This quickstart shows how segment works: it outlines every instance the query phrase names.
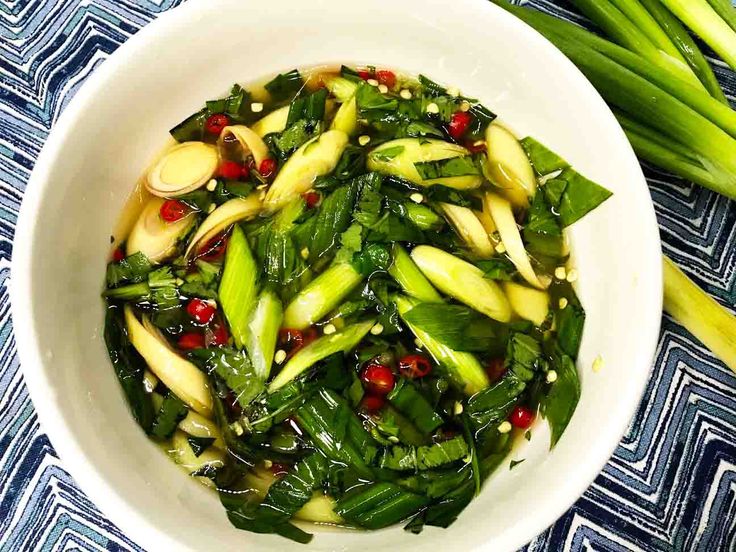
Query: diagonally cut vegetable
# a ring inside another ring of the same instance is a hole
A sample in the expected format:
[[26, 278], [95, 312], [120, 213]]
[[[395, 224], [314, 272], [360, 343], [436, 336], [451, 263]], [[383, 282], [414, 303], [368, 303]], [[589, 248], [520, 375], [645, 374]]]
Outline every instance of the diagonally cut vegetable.
[[687, 329], [731, 369], [736, 373], [736, 318], [691, 280], [668, 257], [663, 257], [664, 285], [664, 310]]
[[357, 105], [355, 97], [353, 96], [342, 104], [335, 115], [330, 127], [331, 129], [338, 130], [345, 132], [348, 136], [352, 136], [356, 133], [358, 128], [357, 121], [358, 114], [357, 109]]
[[212, 446], [225, 450], [225, 444], [219, 428], [216, 423], [196, 412], [189, 410], [184, 418], [178, 424], [179, 429], [194, 437], [201, 438], [210, 438], [214, 439]]
[[309, 190], [317, 177], [327, 174], [333, 170], [348, 142], [348, 135], [339, 130], [329, 130], [304, 144], [292, 155], [280, 170], [268, 191], [264, 203], [267, 210], [272, 211], [277, 210], [294, 197]]
[[502, 287], [508, 298], [514, 312], [523, 319], [531, 321], [537, 326], [541, 326], [546, 319], [549, 312], [549, 294], [545, 291], [531, 288], [509, 281], [501, 283]]
[[398, 242], [393, 245], [393, 260], [391, 265], [388, 270], [389, 274], [398, 282], [404, 292], [410, 296], [424, 302], [437, 303], [442, 302], [442, 298], [432, 286], [419, 269], [406, 251]]
[[262, 205], [258, 193], [254, 193], [245, 198], [234, 198], [224, 203], [217, 208], [205, 219], [191, 239], [185, 253], [185, 257], [189, 257], [194, 252], [198, 245], [205, 244], [217, 234], [236, 222], [253, 217], [261, 211]]
[[447, 203], [440, 203], [439, 205], [448, 221], [474, 254], [483, 259], [490, 258], [493, 254], [493, 247], [489, 238], [488, 233], [481, 222], [472, 210], [469, 208]]
[[149, 367], [160, 380], [189, 406], [197, 412], [207, 417], [212, 416], [212, 399], [210, 394], [206, 375], [193, 364], [171, 351], [169, 347], [145, 329], [143, 325], [138, 321], [131, 307], [126, 305], [125, 310], [125, 319], [131, 343], [146, 361]]
[[221, 304], [236, 344], [240, 349], [248, 342], [249, 333], [248, 323], [256, 301], [257, 283], [259, 270], [242, 229], [236, 225], [233, 229], [227, 248], [223, 273], [218, 292]]
[[451, 296], [493, 319], [503, 322], [508, 322], [511, 317], [511, 310], [508, 300], [498, 285], [494, 282], [485, 278], [482, 270], [462, 259], [435, 247], [425, 245], [421, 245], [414, 248], [411, 253], [411, 257], [418, 267], [434, 286], [444, 293]]
[[275, 110], [254, 123], [251, 127], [251, 130], [260, 137], [262, 138], [269, 134], [280, 133], [286, 128], [289, 110], [290, 106], [288, 105]]
[[437, 231], [443, 228], [445, 223], [444, 219], [431, 208], [422, 204], [417, 204], [412, 201], [407, 201], [402, 204], [406, 213], [405, 217], [421, 230]]
[[362, 280], [363, 276], [349, 263], [339, 263], [330, 267], [311, 282], [295, 296], [286, 308], [284, 314], [283, 327], [302, 330], [317, 322], [338, 305]]
[[266, 290], [261, 293], [248, 325], [248, 337], [246, 346], [257, 375], [265, 380], [268, 378], [270, 371], [276, 347], [277, 339], [283, 316], [283, 308], [280, 300], [273, 291]]
[[249, 155], [253, 157], [258, 168], [263, 160], [270, 157], [269, 149], [261, 138], [255, 131], [244, 125], [227, 126], [223, 129], [218, 140], [218, 148], [223, 158], [229, 157], [222, 154], [228, 149], [230, 144], [235, 141], [239, 144], [242, 149], [241, 155], [243, 160]]
[[[470, 353], [455, 351], [436, 340], [429, 334], [417, 328], [411, 324], [407, 323], [408, 327], [438, 364], [445, 368], [452, 382], [470, 396], [489, 386], [488, 377], [476, 357]], [[414, 299], [403, 296], [398, 296], [393, 299], [399, 313], [402, 317], [415, 306], [419, 303]]]
[[348, 352], [355, 348], [375, 323], [373, 319], [348, 326], [340, 331], [329, 335], [325, 335], [314, 341], [296, 353], [270, 383], [268, 391], [272, 393], [291, 381], [319, 361], [338, 352]]
[[354, 96], [358, 88], [358, 84], [345, 78], [331, 75], [322, 75], [322, 81], [331, 94], [335, 96], [340, 102], [344, 103]]
[[541, 289], [546, 287], [540, 280], [533, 269], [528, 255], [524, 247], [509, 201], [493, 193], [486, 193], [484, 200], [497, 228], [504, 246], [509, 257], [525, 280], [534, 287]]
[[736, 32], [713, 9], [706, 0], [662, 0], [665, 5], [682, 21], [727, 62], [732, 69], [736, 70]]
[[170, 454], [175, 462], [191, 474], [198, 472], [208, 467], [214, 469], [224, 466], [225, 454], [223, 450], [211, 446], [198, 456], [194, 453], [188, 440], [187, 434], [181, 431], [176, 431], [172, 438], [172, 447]]
[[177, 221], [169, 223], [163, 221], [159, 214], [161, 207], [165, 202], [163, 198], [154, 197], [149, 200], [132, 229], [126, 243], [126, 252], [128, 256], [139, 252], [143, 254], [152, 262], [160, 262], [175, 253], [178, 242], [185, 235], [196, 219], [193, 212]]
[[146, 180], [146, 187], [152, 194], [162, 197], [176, 197], [192, 191], [206, 184], [214, 175], [218, 166], [218, 155], [217, 150], [214, 146], [201, 142], [186, 142], [170, 148], [151, 169]]
[[343, 519], [338, 515], [334, 511], [337, 502], [331, 497], [320, 492], [315, 492], [310, 500], [300, 509], [294, 514], [294, 518], [306, 521], [310, 521], [316, 523], [338, 524], [343, 522]]
[[486, 143], [488, 158], [488, 168], [490, 179], [515, 206], [527, 207], [529, 203], [529, 198], [535, 194], [537, 186], [535, 174], [527, 155], [520, 143], [510, 131], [495, 121], [488, 126], [486, 133]]
[[[387, 142], [376, 147], [367, 156], [367, 169], [401, 177], [418, 185], [427, 186], [438, 184], [457, 189], [473, 189], [479, 187], [482, 181], [482, 177], [470, 157], [470, 152], [461, 146], [440, 140], [430, 139], [403, 138]], [[468, 160], [463, 166], [445, 176], [423, 179], [415, 164], [427, 163], [433, 161], [445, 160], [460, 158]]]

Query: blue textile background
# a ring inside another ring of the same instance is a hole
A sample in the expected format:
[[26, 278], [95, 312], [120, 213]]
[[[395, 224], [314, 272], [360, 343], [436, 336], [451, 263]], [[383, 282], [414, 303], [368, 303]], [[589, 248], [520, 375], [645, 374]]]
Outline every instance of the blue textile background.
[[[27, 550], [141, 550], [100, 513], [69, 477], [39, 425], [19, 368], [7, 293], [15, 221], [26, 183], [40, 149], [58, 115], [88, 75], [125, 40], [159, 14], [179, 4], [181, 0], [1, 0], [0, 9], [0, 293], [0, 552]], [[565, 515], [524, 549], [530, 551], [586, 550], [704, 551], [736, 551], [736, 376], [681, 327], [665, 315], [654, 370], [635, 419], [608, 464], [587, 491]], [[731, 310], [736, 303], [736, 204], [655, 169], [645, 166], [666, 252], [694, 279]], [[530, 2], [558, 16], [586, 23], [564, 0]], [[736, 74], [716, 60], [716, 73], [733, 103], [736, 93]]]

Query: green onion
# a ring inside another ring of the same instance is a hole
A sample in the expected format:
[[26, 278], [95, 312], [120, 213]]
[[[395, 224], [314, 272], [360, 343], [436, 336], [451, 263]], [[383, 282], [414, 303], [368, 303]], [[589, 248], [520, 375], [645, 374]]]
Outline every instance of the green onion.
[[[638, 75], [679, 100], [718, 126], [736, 139], [736, 112], [706, 94], [702, 90], [684, 82], [668, 71], [631, 52], [593, 34], [575, 25], [532, 10], [515, 8], [510, 11], [538, 30], [556, 44], [576, 63], [586, 55], [586, 48], [569, 44], [566, 50], [558, 42], [576, 41], [606, 56], [609, 60]], [[626, 79], [624, 71], [617, 70], [616, 75], [622, 80]], [[610, 104], [611, 100], [605, 94], [606, 88], [599, 90]], [[632, 101], [632, 113], [637, 108]], [[673, 136], [677, 141], [683, 136]], [[626, 110], [623, 104], [620, 108]]]
[[607, 0], [574, 0], [573, 3], [587, 16], [605, 31], [607, 35], [627, 49], [637, 53], [654, 63], [696, 86], [701, 85], [678, 54], [675, 58], [658, 48], [625, 14]]
[[285, 310], [283, 323], [284, 327], [302, 330], [319, 321], [329, 312], [335, 308], [362, 280], [363, 276], [350, 263], [338, 263], [330, 267], [311, 282], [295, 296]]
[[409, 295], [424, 302], [442, 302], [442, 298], [432, 286], [419, 269], [404, 248], [396, 242], [393, 247], [393, 261], [388, 270], [389, 274], [396, 280], [404, 291]]
[[257, 375], [265, 380], [269, 375], [274, 355], [279, 330], [283, 315], [283, 309], [280, 301], [274, 292], [267, 290], [261, 293], [248, 326], [248, 334], [247, 349]]
[[292, 380], [317, 362], [337, 352], [348, 352], [356, 347], [363, 337], [369, 332], [375, 321], [370, 320], [351, 325], [338, 332], [328, 335], [324, 335], [297, 352], [271, 382], [269, 386], [269, 392], [273, 392]]
[[718, 179], [702, 165], [693, 152], [677, 142], [672, 142], [668, 138], [645, 126], [630, 119], [621, 113], [616, 113], [616, 117], [623, 128], [632, 146], [638, 157], [679, 176], [699, 184], [707, 188], [718, 191], [719, 187]]
[[238, 347], [243, 347], [248, 337], [248, 325], [250, 314], [255, 302], [258, 269], [244, 233], [237, 224], [233, 229], [226, 253], [224, 269], [218, 292], [221, 304], [230, 327], [235, 342]]
[[[715, 51], [732, 69], [736, 70], [736, 31], [723, 19], [719, 15], [706, 0], [662, 0], [665, 5], [684, 23]], [[722, 10], [724, 14], [729, 14], [728, 10]], [[728, 19], [733, 23], [733, 16]]]
[[387, 398], [394, 406], [411, 420], [419, 430], [427, 434], [432, 432], [443, 424], [443, 420], [441, 416], [435, 412], [430, 404], [416, 388], [413, 384], [409, 383], [407, 379], [401, 378], [387, 396]]
[[667, 257], [663, 257], [664, 283], [664, 310], [687, 329], [731, 369], [736, 373], [736, 318], [692, 281]]
[[[692, 70], [713, 98], [730, 107], [728, 100], [718, 82], [709, 63], [694, 40], [682, 24], [667, 8], [662, 5], [661, 0], [639, 0], [667, 34], [684, 58]], [[721, 0], [711, 0], [712, 4]], [[729, 5], [731, 0], [725, 0]]]
[[612, 2], [654, 45], [673, 57], [685, 62], [684, 58], [658, 23], [650, 13], [636, 0], [612, 0]]
[[412, 259], [431, 283], [441, 291], [468, 305], [472, 308], [496, 320], [503, 322], [509, 322], [511, 315], [510, 305], [504, 293], [496, 283], [485, 278], [482, 270], [462, 259], [435, 247], [423, 245], [414, 248], [411, 254]]
[[736, 30], [736, 10], [730, 0], [707, 0], [713, 9], [735, 32]]
[[[472, 395], [488, 386], [488, 378], [478, 360], [471, 353], [455, 351], [435, 339], [429, 334], [408, 323], [408, 327], [434, 359], [439, 364], [446, 370], [451, 380], [468, 395]], [[402, 296], [398, 296], [394, 299], [399, 313], [402, 317], [419, 303], [414, 299]]]
[[736, 141], [723, 130], [679, 100], [639, 75], [577, 40], [558, 34], [560, 27], [549, 23], [546, 19], [527, 17], [530, 11], [511, 9], [518, 15], [545, 35], [567, 55], [590, 80], [610, 105], [618, 108], [640, 121], [656, 126], [657, 130], [674, 141], [685, 141], [709, 171], [714, 172], [719, 180], [716, 191], [736, 199]]

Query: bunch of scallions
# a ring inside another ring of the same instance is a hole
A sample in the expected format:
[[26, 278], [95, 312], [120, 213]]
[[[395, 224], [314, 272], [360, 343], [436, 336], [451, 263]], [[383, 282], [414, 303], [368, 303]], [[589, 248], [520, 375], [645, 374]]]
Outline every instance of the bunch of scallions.
[[[533, 10], [510, 4], [504, 0], [491, 0], [537, 30], [558, 47], [587, 77], [612, 109], [639, 158], [732, 199], [736, 199], [736, 117], [709, 64], [689, 32], [688, 28], [716, 52], [732, 69], [736, 70], [736, 12], [730, 0], [572, 0], [573, 4], [609, 37], [609, 41], [576, 25]], [[736, 372], [736, 318], [696, 285], [669, 259], [664, 256], [664, 309]]]

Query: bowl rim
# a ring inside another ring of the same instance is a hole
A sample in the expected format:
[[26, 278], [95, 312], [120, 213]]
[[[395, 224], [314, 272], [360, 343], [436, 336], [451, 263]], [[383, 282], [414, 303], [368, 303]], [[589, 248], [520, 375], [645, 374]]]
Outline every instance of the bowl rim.
[[[140, 512], [126, 501], [87, 458], [74, 433], [67, 427], [62, 410], [56, 405], [55, 394], [43, 367], [46, 362], [29, 305], [33, 300], [31, 290], [34, 228], [46, 188], [51, 180], [52, 170], [80, 113], [89, 99], [99, 93], [127, 59], [139, 54], [146, 42], [160, 30], [181, 20], [195, 17], [200, 10], [212, 9], [213, 1], [190, 0], [188, 2], [161, 14], [128, 39], [89, 76], [61, 114], [48, 136], [28, 181], [17, 220], [11, 266], [11, 307], [14, 332], [21, 368], [42, 429], [48, 436], [64, 467], [100, 510], [106, 515], [135, 543], [145, 546], [166, 544], [167, 548], [181, 548], [181, 543], [153, 524]], [[657, 347], [661, 321], [662, 289], [661, 243], [653, 204], [650, 199], [647, 204], [648, 220], [642, 224], [650, 229], [647, 242], [649, 264], [643, 272], [649, 274], [647, 292], [651, 300], [643, 309], [644, 316], [653, 319], [643, 326], [636, 362], [649, 370], [640, 370], [639, 379], [630, 385], [638, 392], [621, 397], [628, 415], [608, 424], [609, 446], [598, 446], [595, 453], [588, 453], [586, 464], [577, 470], [576, 483], [557, 486], [549, 495], [548, 502], [554, 502], [557, 506], [547, 508], [545, 514], [534, 516], [510, 543], [509, 550], [517, 549], [533, 539], [565, 513], [593, 482], [611, 456], [630, 423], [641, 400]], [[493, 9], [500, 21], [537, 48], [547, 50], [574, 83], [597, 98], [606, 117], [614, 117], [607, 105], [583, 74], [551, 43], [535, 30], [493, 3], [474, 0], [465, 0], [468, 9]], [[632, 185], [647, 186], [631, 146], [626, 145], [639, 177]], [[224, 4], [233, 0], [215, 0]], [[619, 139], [625, 139], [622, 131]]]

